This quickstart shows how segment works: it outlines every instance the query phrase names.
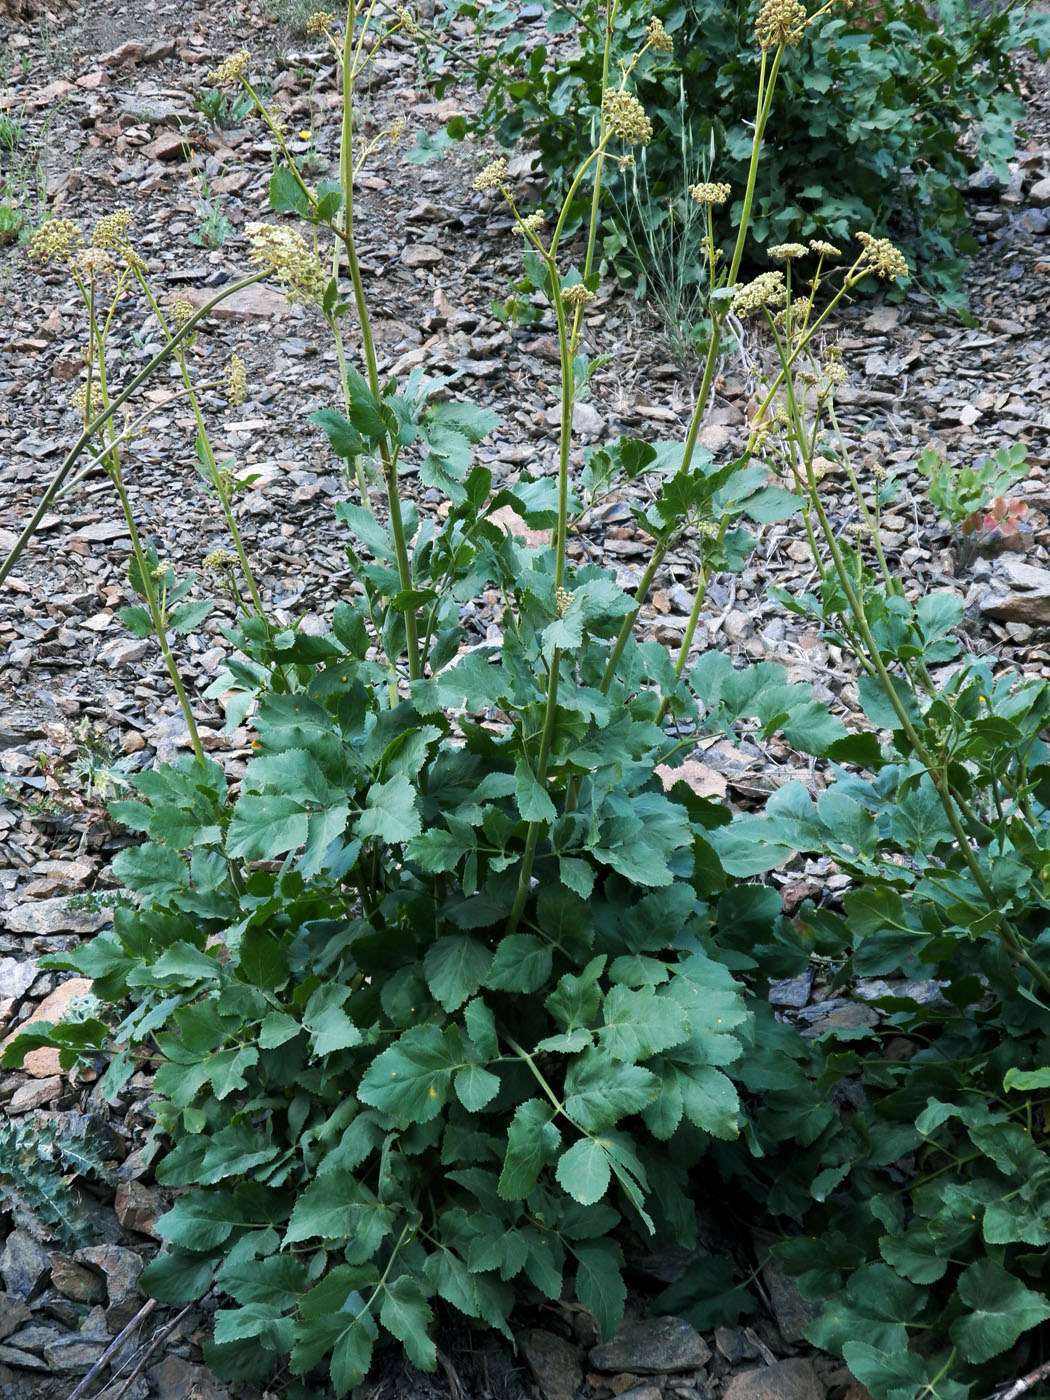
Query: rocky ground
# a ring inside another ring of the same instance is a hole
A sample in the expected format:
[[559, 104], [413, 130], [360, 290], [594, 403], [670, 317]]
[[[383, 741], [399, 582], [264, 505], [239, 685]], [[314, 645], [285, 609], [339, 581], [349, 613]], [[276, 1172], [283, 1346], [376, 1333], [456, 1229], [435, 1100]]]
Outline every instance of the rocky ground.
[[[1025, 66], [1030, 132], [1007, 188], [982, 172], [969, 190], [982, 247], [969, 281], [978, 328], [967, 329], [920, 296], [847, 309], [834, 335], [852, 375], [837, 402], [866, 484], [875, 465], [896, 467], [906, 490], [883, 524], [886, 555], [916, 590], [955, 588], [967, 598], [969, 644], [1027, 672], [1050, 673], [1048, 296], [1050, 275], [1050, 109], [1043, 70]], [[252, 123], [215, 128], [195, 105], [210, 71], [230, 50], [248, 46], [297, 136], [295, 148], [323, 171], [337, 148], [329, 63], [319, 46], [245, 5], [156, 0], [118, 18], [99, 0], [51, 15], [0, 6], [0, 111], [19, 126], [18, 141], [0, 145], [0, 172], [34, 224], [48, 211], [84, 223], [124, 206], [163, 299], [204, 298], [247, 267], [241, 226], [265, 210], [272, 148]], [[103, 476], [90, 474], [54, 506], [0, 598], [0, 1036], [80, 1006], [88, 984], [40, 969], [38, 959], [95, 932], [107, 919], [81, 896], [107, 886], [109, 861], [122, 839], [105, 818], [104, 803], [129, 773], [184, 752], [187, 737], [154, 647], [127, 635], [114, 612], [127, 603], [128, 539]], [[115, 1108], [103, 1103], [89, 1074], [71, 1083], [50, 1051], [39, 1051], [0, 1084], [0, 1400], [222, 1399], [229, 1392], [198, 1364], [205, 1315], [150, 1307], [136, 1281], [166, 1199], [141, 1158], [150, 1086], [135, 1079]], [[550, 326], [510, 330], [489, 311], [518, 273], [519, 246], [502, 207], [470, 191], [476, 152], [420, 167], [383, 148], [362, 180], [358, 207], [384, 371], [458, 375], [457, 391], [497, 409], [503, 425], [480, 451], [499, 479], [551, 467], [558, 415], [550, 388], [558, 354]], [[425, 1379], [390, 1364], [360, 1396], [628, 1397], [632, 1400], [844, 1400], [849, 1376], [800, 1341], [806, 1316], [783, 1279], [768, 1267], [758, 1282], [767, 1307], [746, 1325], [701, 1335], [684, 1321], [640, 1320], [602, 1348], [579, 1312], [524, 1306], [517, 1355], [481, 1336], [445, 1335], [440, 1372]], [[308, 612], [318, 625], [351, 581], [331, 508], [345, 484], [309, 413], [336, 400], [336, 363], [317, 323], [273, 289], [257, 286], [228, 302], [205, 325], [192, 353], [201, 379], [218, 379], [233, 350], [248, 366], [249, 399], [235, 411], [205, 391], [216, 447], [256, 477], [238, 509], [269, 604], [290, 619]], [[63, 275], [31, 266], [16, 241], [0, 249], [0, 549], [8, 549], [77, 431], [69, 401], [82, 369], [82, 310]], [[696, 645], [780, 661], [842, 708], [855, 709], [853, 679], [833, 646], [766, 598], [769, 583], [800, 592], [813, 581], [808, 549], [791, 524], [767, 527], [751, 567], [712, 589]], [[627, 434], [673, 440], [687, 423], [696, 372], [669, 357], [656, 314], [609, 286], [589, 310], [591, 349], [610, 356], [576, 415], [580, 444]], [[191, 416], [165, 373], [145, 393], [149, 419], [128, 453], [129, 480], [142, 527], [182, 573], [225, 542], [218, 513], [196, 487]], [[1015, 492], [1029, 506], [1020, 531], [963, 564], [925, 500], [915, 460], [931, 441], [961, 464], [1016, 441], [1027, 444], [1032, 474]], [[381, 53], [366, 95], [375, 131], [404, 114], [408, 139], [441, 128], [461, 99], [431, 100], [408, 42]], [[755, 803], [798, 768], [783, 748], [710, 744], [699, 757], [698, 780], [736, 804]], [[237, 769], [247, 735], [222, 738], [222, 711], [202, 696], [226, 653], [223, 606], [181, 650], [206, 746]], [[638, 578], [648, 550], [621, 501], [592, 514], [574, 547], [579, 556], [613, 562], [626, 585]], [[676, 646], [685, 629], [696, 563], [686, 549], [670, 557], [641, 623], [656, 640]], [[728, 360], [702, 441], [721, 460], [741, 444], [751, 389], [742, 364]], [[110, 339], [128, 376], [155, 353], [158, 332], [145, 307], [127, 302]], [[875, 1014], [825, 997], [811, 979], [780, 991], [783, 1004], [809, 1020]], [[672, 1278], [681, 1260], [638, 1262], [632, 1311]], [[781, 876], [789, 903], [834, 885], [826, 867], [801, 866]], [[831, 477], [827, 495], [837, 524], [847, 531], [858, 509]], [[523, 159], [513, 166], [524, 205], [542, 194]], [[482, 599], [469, 620], [482, 637], [496, 624]]]

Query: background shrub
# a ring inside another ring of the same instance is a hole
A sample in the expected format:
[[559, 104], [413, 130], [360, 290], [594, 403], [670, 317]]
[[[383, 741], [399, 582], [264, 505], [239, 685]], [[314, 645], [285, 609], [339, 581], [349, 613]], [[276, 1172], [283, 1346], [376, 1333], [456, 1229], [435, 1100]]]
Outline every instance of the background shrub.
[[[750, 257], [762, 263], [765, 247], [799, 239], [848, 240], [857, 228], [893, 233], [930, 291], [951, 304], [964, 304], [960, 283], [966, 256], [976, 252], [960, 190], [970, 171], [987, 161], [1004, 181], [1021, 115], [1014, 56], [1024, 46], [1044, 56], [1050, 49], [1050, 19], [1019, 3], [986, 10], [970, 0], [863, 2], [825, 21], [783, 59], [750, 231]], [[655, 137], [645, 154], [645, 180], [640, 182], [627, 170], [606, 172], [606, 254], [626, 271], [635, 248], [652, 245], [654, 228], [664, 257], [703, 268], [699, 240], [681, 217], [683, 150], [697, 153], [692, 178], [729, 180], [739, 201], [749, 162], [756, 68], [753, 9], [728, 0], [683, 4], [675, 0], [628, 0], [614, 9], [615, 52], [628, 55], [641, 45], [650, 16], [658, 16], [674, 40], [674, 54], [650, 53], [637, 73], [639, 96], [654, 120]], [[480, 54], [476, 75], [484, 100], [472, 129], [490, 132], [503, 145], [536, 149], [545, 173], [559, 191], [594, 143], [598, 126], [605, 22], [604, 7], [590, 0], [571, 10], [545, 0], [547, 35], [537, 44], [535, 24], [515, 28], [518, 7], [446, 0], [445, 21], [461, 14], [504, 36], [496, 51]], [[723, 236], [739, 221], [739, 202], [723, 211]], [[575, 26], [580, 45], [550, 39]], [[468, 123], [459, 121], [450, 134], [465, 135]]]

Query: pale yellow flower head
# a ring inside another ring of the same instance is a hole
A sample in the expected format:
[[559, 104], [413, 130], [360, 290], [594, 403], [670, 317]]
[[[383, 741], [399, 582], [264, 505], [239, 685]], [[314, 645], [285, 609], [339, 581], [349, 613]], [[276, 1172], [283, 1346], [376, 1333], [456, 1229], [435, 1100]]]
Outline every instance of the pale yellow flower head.
[[205, 555], [202, 561], [202, 567], [206, 570], [220, 569], [230, 565], [234, 562], [234, 556], [226, 550], [220, 548], [212, 551]]
[[670, 53], [673, 51], [673, 43], [666, 31], [660, 18], [654, 15], [648, 21], [646, 40], [656, 52]]
[[47, 264], [51, 259], [68, 261], [73, 251], [82, 241], [81, 231], [72, 220], [61, 218], [46, 221], [30, 238], [27, 250], [28, 256]]
[[226, 58], [215, 70], [208, 74], [208, 81], [218, 86], [238, 81], [247, 74], [251, 58], [250, 51], [243, 49]]
[[127, 234], [132, 218], [131, 211], [125, 208], [103, 216], [96, 223], [92, 236], [92, 244], [97, 248], [110, 250], [120, 247], [127, 242]]
[[702, 182], [688, 186], [690, 197], [700, 206], [722, 206], [729, 197], [732, 188], [728, 183], [720, 182]]
[[226, 367], [224, 377], [226, 397], [230, 405], [236, 407], [243, 403], [247, 395], [247, 382], [245, 364], [235, 352]]
[[96, 279], [106, 276], [114, 272], [116, 264], [111, 254], [107, 249], [91, 246], [79, 251], [73, 261], [80, 274], [89, 279]]
[[422, 33], [414, 14], [404, 5], [397, 7], [397, 16], [404, 33], [410, 37], [421, 37]]
[[629, 144], [648, 145], [653, 137], [653, 126], [637, 97], [623, 89], [606, 91], [602, 105], [603, 116], [612, 134]]
[[330, 12], [322, 10], [311, 13], [307, 19], [306, 26], [306, 33], [310, 36], [317, 36], [327, 33], [332, 27], [334, 23], [334, 17]]
[[524, 233], [531, 235], [537, 235], [545, 225], [546, 221], [543, 210], [538, 210], [520, 219], [520, 227]]
[[856, 236], [863, 247], [860, 263], [862, 271], [866, 271], [886, 280], [893, 281], [900, 277], [910, 276], [910, 269], [902, 253], [888, 239], [878, 238], [866, 232], [859, 232]]
[[391, 146], [396, 147], [399, 143], [402, 137], [405, 125], [404, 117], [398, 116], [393, 121], [388, 129], [388, 138]]
[[805, 245], [797, 243], [787, 243], [780, 245], [776, 245], [769, 248], [769, 257], [779, 261], [791, 261], [808, 255], [808, 250]]
[[732, 301], [732, 309], [736, 314], [744, 316], [763, 309], [772, 309], [783, 306], [786, 300], [786, 288], [783, 271], [778, 270], [761, 273], [749, 283], [739, 286], [735, 289]]
[[837, 257], [841, 256], [841, 250], [825, 240], [810, 240], [809, 247], [813, 252], [826, 257]]
[[579, 283], [564, 290], [562, 296], [563, 303], [574, 310], [588, 305], [596, 300], [596, 294], [586, 288], [585, 284]]
[[765, 50], [776, 48], [781, 45], [794, 46], [800, 41], [808, 20], [807, 10], [800, 0], [764, 0], [756, 22], [755, 35], [760, 47]]
[[484, 192], [489, 190], [502, 188], [505, 184], [507, 179], [507, 160], [503, 157], [497, 157], [486, 164], [475, 176], [472, 187], [477, 192]]
[[170, 310], [172, 320], [177, 329], [181, 329], [192, 317], [196, 311], [196, 307], [188, 300], [184, 298], [178, 298], [171, 305]]
[[328, 278], [316, 254], [307, 244], [299, 233], [289, 228], [262, 223], [250, 223], [245, 226], [245, 234], [251, 247], [250, 260], [253, 266], [271, 269], [283, 284], [290, 299], [318, 304], [322, 302]]

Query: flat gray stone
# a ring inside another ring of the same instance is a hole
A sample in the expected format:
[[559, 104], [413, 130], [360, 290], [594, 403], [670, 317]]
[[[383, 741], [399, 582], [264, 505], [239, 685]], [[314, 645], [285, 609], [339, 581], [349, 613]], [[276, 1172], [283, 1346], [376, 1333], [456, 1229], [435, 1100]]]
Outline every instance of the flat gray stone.
[[1015, 556], [1006, 554], [995, 559], [988, 585], [980, 597], [979, 606], [982, 614], [997, 621], [1021, 623], [1038, 626], [1050, 624], [1050, 570], [1026, 563]]
[[758, 1367], [739, 1373], [731, 1378], [724, 1392], [723, 1400], [824, 1400], [824, 1390], [811, 1363], [803, 1358], [791, 1358], [766, 1366]]
[[48, 1255], [41, 1245], [25, 1230], [15, 1229], [8, 1235], [0, 1260], [0, 1270], [7, 1292], [27, 1301], [43, 1288], [49, 1275], [50, 1265]]
[[582, 1384], [583, 1376], [578, 1349], [560, 1336], [542, 1329], [528, 1329], [517, 1334], [515, 1340], [531, 1371], [544, 1400], [573, 1400], [577, 1389]]
[[628, 1322], [614, 1339], [591, 1350], [589, 1358], [594, 1369], [609, 1372], [630, 1372], [640, 1374], [657, 1374], [703, 1367], [711, 1356], [710, 1350], [695, 1328], [682, 1318], [663, 1317]]
[[[77, 907], [82, 901], [76, 896], [63, 896], [50, 899], [27, 901], [0, 913], [0, 926], [9, 932], [39, 936], [69, 932], [86, 934], [93, 933], [112, 923], [112, 912], [107, 910], [92, 911]], [[71, 900], [77, 902], [71, 908]]]
[[64, 1336], [44, 1347], [44, 1357], [53, 1370], [67, 1374], [85, 1374], [96, 1363], [108, 1344], [108, 1339], [93, 1339], [78, 1334]]
[[38, 976], [38, 968], [36, 962], [28, 960], [23, 961], [10, 957], [0, 958], [0, 997], [21, 999]]

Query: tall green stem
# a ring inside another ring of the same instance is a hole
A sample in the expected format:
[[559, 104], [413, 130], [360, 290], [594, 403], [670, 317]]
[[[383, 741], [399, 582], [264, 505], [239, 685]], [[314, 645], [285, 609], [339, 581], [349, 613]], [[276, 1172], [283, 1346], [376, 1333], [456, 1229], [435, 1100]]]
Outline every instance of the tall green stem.
[[23, 530], [0, 566], [0, 585], [9, 576], [51, 505], [62, 489], [68, 476], [87, 447], [116, 413], [193, 332], [196, 325], [218, 305], [236, 292], [256, 283], [268, 275], [265, 270], [230, 284], [198, 310], [153, 358], [107, 406], [87, 423], [60, 465]]

